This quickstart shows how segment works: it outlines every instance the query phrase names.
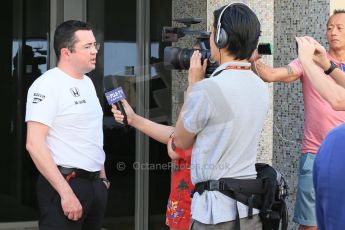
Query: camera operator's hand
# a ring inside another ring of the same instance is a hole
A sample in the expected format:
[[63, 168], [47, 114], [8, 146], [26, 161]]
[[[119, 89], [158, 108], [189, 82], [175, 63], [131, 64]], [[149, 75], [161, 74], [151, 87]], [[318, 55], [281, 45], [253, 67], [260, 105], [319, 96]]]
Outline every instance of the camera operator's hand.
[[195, 50], [190, 60], [190, 67], [188, 73], [188, 77], [189, 87], [190, 87], [195, 83], [203, 79], [204, 79], [206, 71], [207, 63], [207, 59], [204, 60], [202, 64], [201, 61], [201, 53], [197, 50]]

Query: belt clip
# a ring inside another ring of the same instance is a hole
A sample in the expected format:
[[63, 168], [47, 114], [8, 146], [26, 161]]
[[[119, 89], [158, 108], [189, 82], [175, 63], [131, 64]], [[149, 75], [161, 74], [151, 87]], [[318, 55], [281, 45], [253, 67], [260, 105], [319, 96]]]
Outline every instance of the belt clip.
[[76, 177], [76, 175], [75, 171], [72, 171], [71, 173], [66, 176], [66, 181], [68, 182], [72, 179]]
[[209, 191], [219, 191], [224, 190], [224, 186], [222, 181], [214, 180], [210, 180], [209, 182], [208, 180], [207, 186]]

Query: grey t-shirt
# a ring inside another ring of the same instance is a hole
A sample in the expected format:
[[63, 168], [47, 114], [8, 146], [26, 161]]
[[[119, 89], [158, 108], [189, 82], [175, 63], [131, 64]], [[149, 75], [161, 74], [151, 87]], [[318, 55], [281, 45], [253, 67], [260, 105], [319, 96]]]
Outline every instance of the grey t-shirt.
[[[217, 76], [199, 82], [194, 85], [186, 101], [182, 115], [184, 126], [188, 131], [197, 135], [196, 141], [193, 146], [191, 168], [191, 176], [193, 184], [204, 181], [225, 178], [232, 178], [245, 179], [256, 178], [255, 162], [256, 162], [258, 142], [268, 109], [268, 90], [266, 84], [250, 70], [239, 70], [229, 69], [223, 71]], [[247, 206], [232, 199], [216, 191], [207, 191], [200, 195], [195, 192], [192, 202], [192, 218], [206, 224], [215, 224], [236, 219], [236, 205], [237, 203], [240, 219], [247, 216]], [[231, 65], [249, 65], [249, 63], [232, 63], [228, 62], [218, 67], [215, 73]], [[258, 214], [258, 209], [253, 211]]]

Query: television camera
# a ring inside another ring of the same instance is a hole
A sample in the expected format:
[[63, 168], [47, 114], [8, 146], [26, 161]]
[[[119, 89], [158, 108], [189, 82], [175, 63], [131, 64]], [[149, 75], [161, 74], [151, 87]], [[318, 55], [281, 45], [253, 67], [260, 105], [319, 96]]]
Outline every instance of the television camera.
[[[197, 41], [194, 45], [199, 47], [187, 48], [175, 47], [169, 46], [165, 47], [164, 52], [164, 64], [167, 69], [188, 70], [190, 65], [190, 60], [194, 50], [198, 49], [201, 54], [201, 62], [208, 58], [208, 62], [206, 70], [206, 76], [211, 75], [218, 66], [218, 65], [211, 57], [209, 38], [210, 38], [210, 32], [205, 31], [201, 30], [193, 30], [191, 27], [192, 24], [197, 24], [203, 21], [201, 18], [180, 18], [173, 20], [186, 26], [182, 27], [163, 27], [162, 34], [162, 42], [177, 42], [179, 38], [183, 37], [187, 35], [192, 35], [196, 36]], [[258, 51], [259, 55], [271, 55], [271, 47], [269, 43], [260, 43], [258, 46]]]

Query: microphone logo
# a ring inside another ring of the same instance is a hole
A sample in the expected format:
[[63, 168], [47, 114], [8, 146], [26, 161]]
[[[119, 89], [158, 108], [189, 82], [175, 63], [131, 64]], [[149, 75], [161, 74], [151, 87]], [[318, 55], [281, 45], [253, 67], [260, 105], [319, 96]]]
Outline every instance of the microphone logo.
[[115, 89], [105, 93], [105, 95], [109, 105], [111, 105], [117, 102], [121, 101], [121, 100], [126, 98], [124, 93], [122, 87], [119, 87]]
[[124, 115], [124, 121], [123, 119], [124, 124], [128, 125], [127, 116], [125, 110], [121, 101], [121, 100], [126, 98], [124, 93], [122, 87], [119, 87], [115, 89], [105, 93], [105, 95], [109, 105], [111, 106], [111, 105], [115, 104], [117, 108], [121, 111], [122, 115]]

